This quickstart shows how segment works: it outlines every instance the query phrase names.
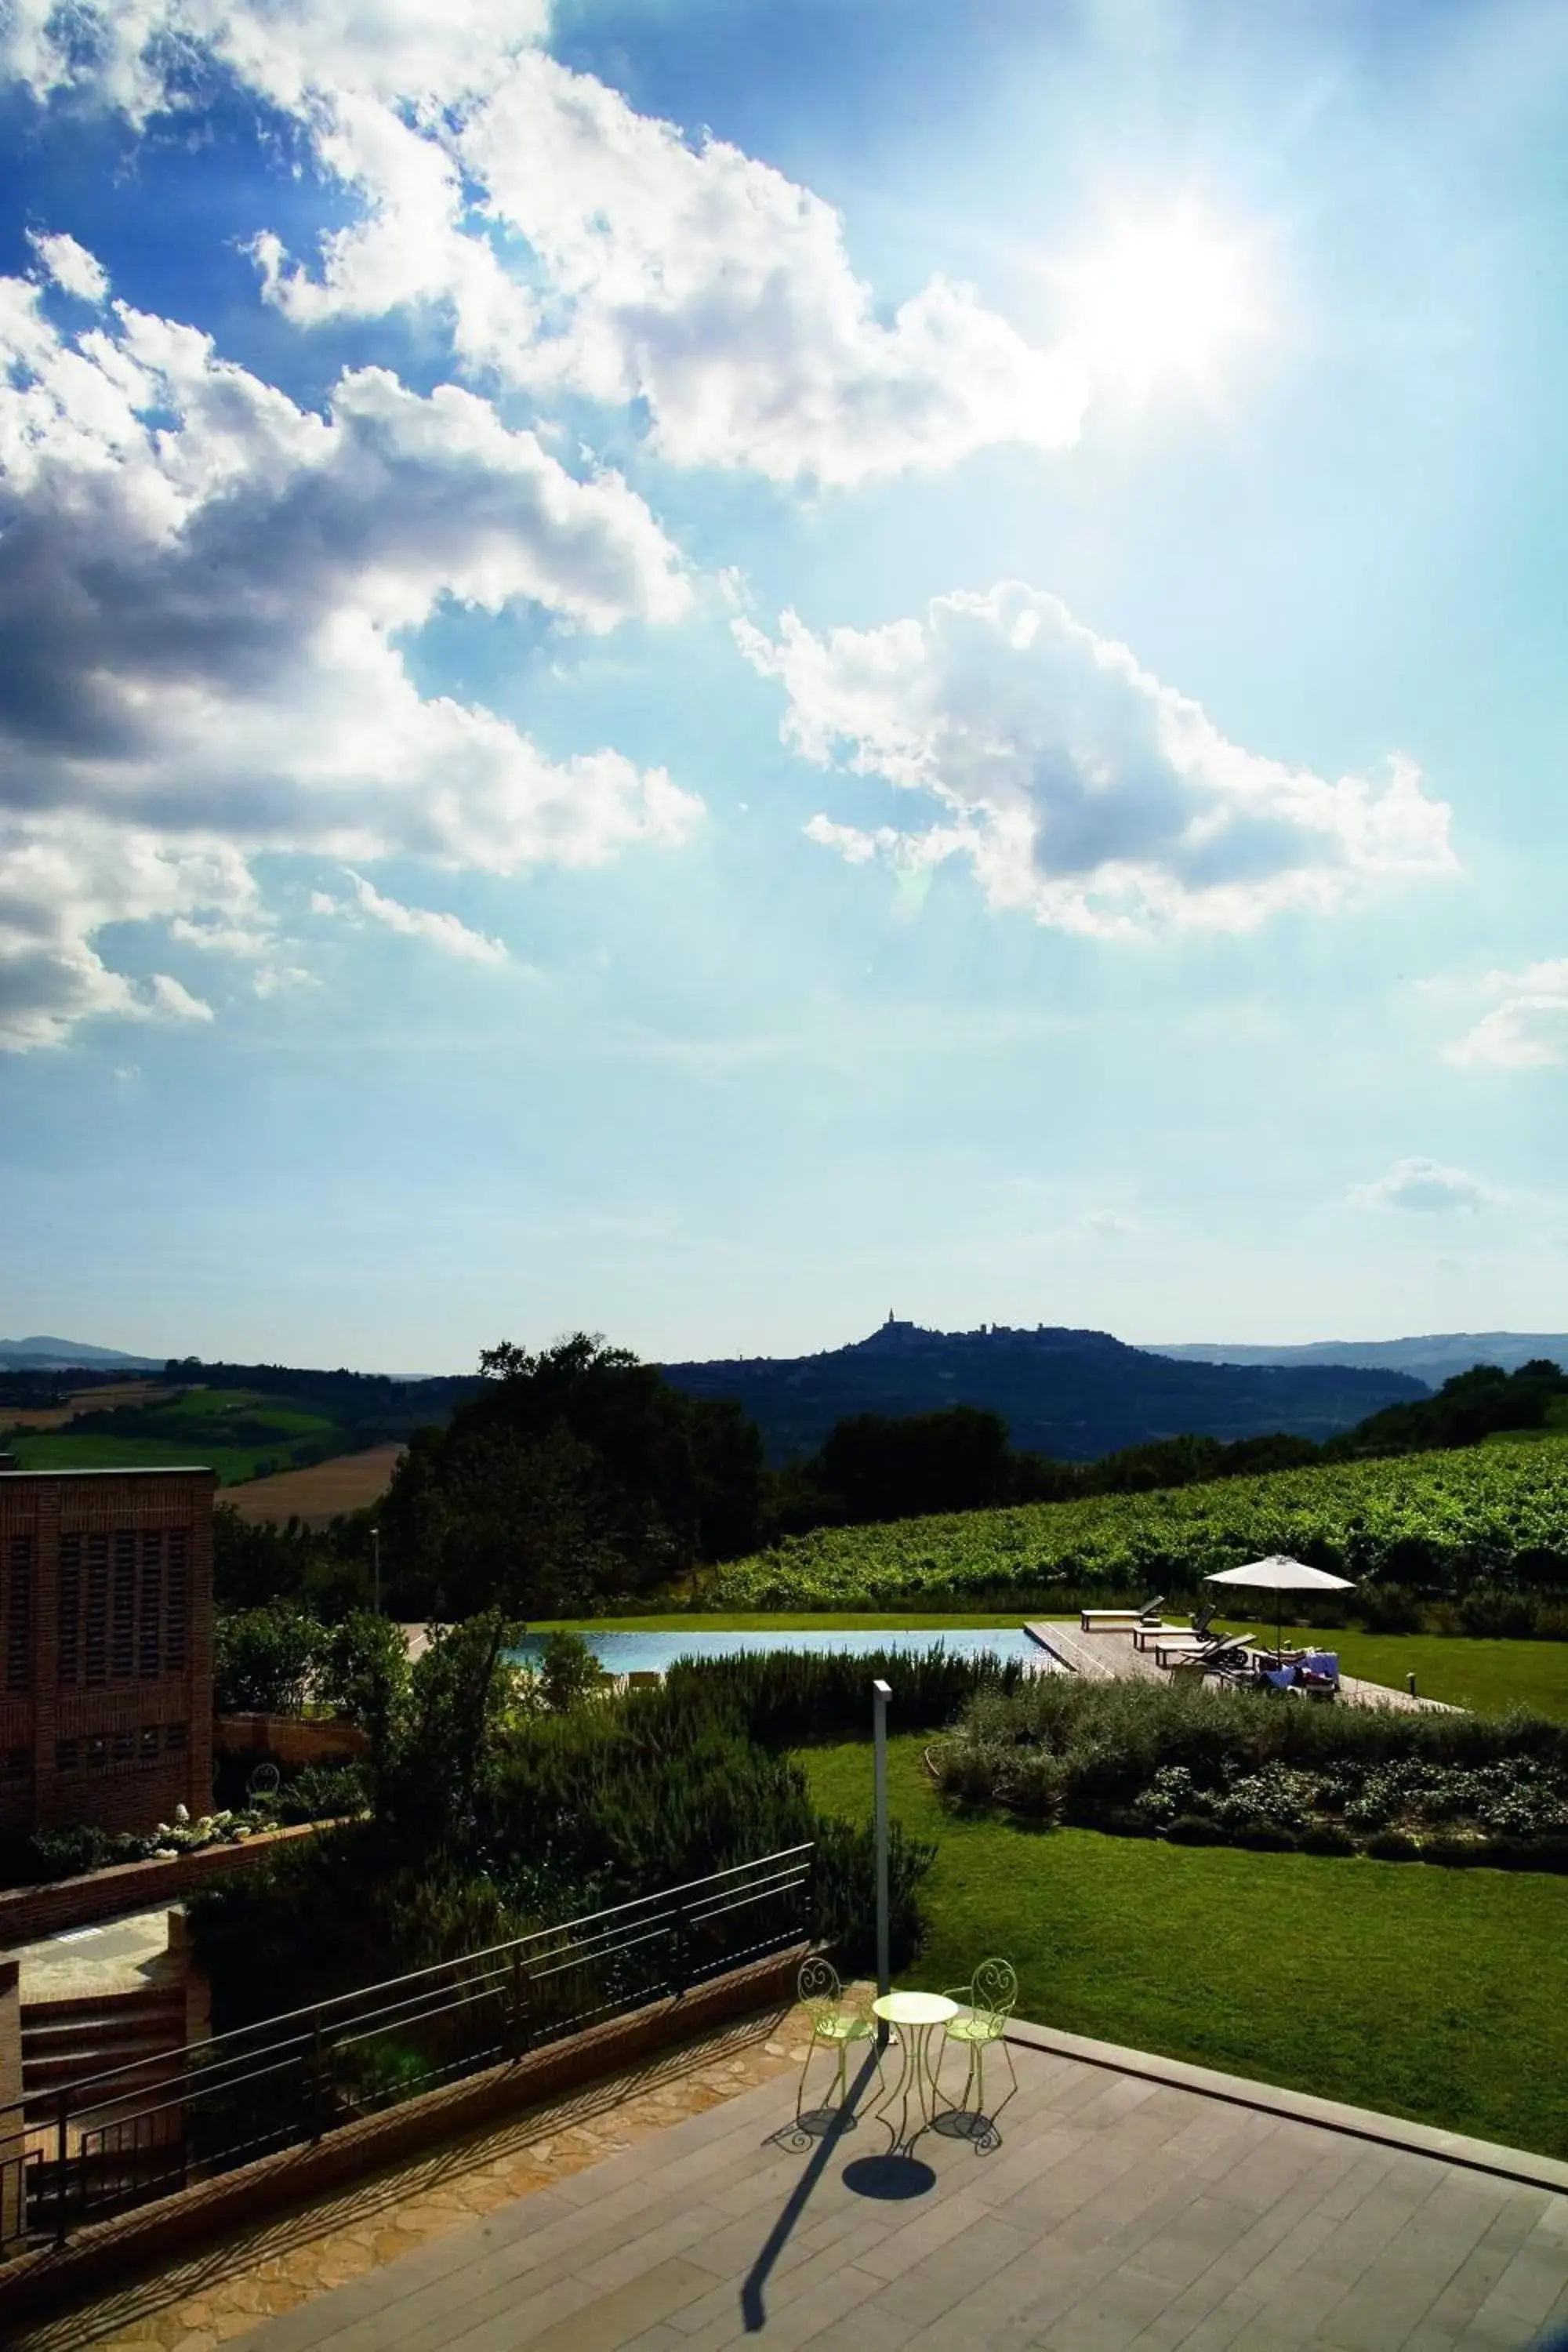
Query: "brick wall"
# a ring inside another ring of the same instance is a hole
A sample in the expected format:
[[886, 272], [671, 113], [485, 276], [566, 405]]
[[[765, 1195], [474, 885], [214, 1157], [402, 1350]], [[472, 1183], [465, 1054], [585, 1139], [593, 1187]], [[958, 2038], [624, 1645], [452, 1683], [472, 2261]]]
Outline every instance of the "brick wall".
[[369, 1754], [369, 1737], [359, 1726], [347, 1722], [258, 1714], [248, 1716], [219, 1716], [215, 1722], [215, 1749], [218, 1755], [261, 1751], [282, 1766], [293, 1768], [321, 1762], [357, 1759]]
[[197, 1814], [211, 1804], [213, 1654], [212, 1523], [213, 1472], [0, 1473], [0, 1827], [14, 1832], [89, 1824], [113, 1829], [149, 1829], [182, 1803]]
[[216, 1846], [177, 1858], [115, 1866], [52, 1885], [0, 1892], [0, 1952], [107, 1918], [180, 1902], [217, 1880], [261, 1866], [283, 1843], [315, 1833], [316, 1824], [304, 1824], [261, 1834], [235, 1846]]

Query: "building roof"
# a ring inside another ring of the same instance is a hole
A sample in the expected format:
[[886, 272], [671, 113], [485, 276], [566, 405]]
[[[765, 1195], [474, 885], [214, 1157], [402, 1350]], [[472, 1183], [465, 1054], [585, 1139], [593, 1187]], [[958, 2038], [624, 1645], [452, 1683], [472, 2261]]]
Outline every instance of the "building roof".
[[187, 1475], [216, 1475], [212, 1465], [187, 1465], [82, 1467], [72, 1469], [24, 1470], [0, 1470], [0, 1479], [17, 1480], [30, 1479], [46, 1480], [96, 1478], [159, 1477]]

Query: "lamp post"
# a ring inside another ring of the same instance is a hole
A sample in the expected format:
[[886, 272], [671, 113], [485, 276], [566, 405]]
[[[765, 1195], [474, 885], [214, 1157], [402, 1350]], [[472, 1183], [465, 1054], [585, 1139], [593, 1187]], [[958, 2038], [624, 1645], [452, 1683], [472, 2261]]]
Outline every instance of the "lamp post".
[[[874, 1787], [877, 1982], [879, 1999], [890, 1990], [889, 1883], [887, 1770], [887, 1704], [891, 1696], [890, 1685], [879, 1678], [872, 1683], [874, 1707]], [[878, 2026], [879, 2045], [885, 2047], [888, 2036], [887, 2023], [879, 2019]]]

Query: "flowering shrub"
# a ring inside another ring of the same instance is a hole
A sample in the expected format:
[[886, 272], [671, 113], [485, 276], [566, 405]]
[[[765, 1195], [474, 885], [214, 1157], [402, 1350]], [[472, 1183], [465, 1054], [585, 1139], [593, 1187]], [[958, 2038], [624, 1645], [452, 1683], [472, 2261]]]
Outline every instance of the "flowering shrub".
[[1035, 1817], [1149, 1829], [1184, 1842], [1223, 1840], [1255, 1844], [1303, 1844], [1319, 1853], [1363, 1850], [1392, 1858], [1431, 1851], [1434, 1858], [1531, 1860], [1536, 1867], [1568, 1868], [1568, 1732], [1522, 1715], [1496, 1721], [1458, 1713], [1423, 1717], [1385, 1710], [1316, 1709], [1208, 1692], [1184, 1692], [1140, 1684], [1090, 1685], [1065, 1677], [1043, 1677], [975, 1695], [952, 1735], [932, 1753], [932, 1770], [944, 1791], [969, 1803], [993, 1803]]

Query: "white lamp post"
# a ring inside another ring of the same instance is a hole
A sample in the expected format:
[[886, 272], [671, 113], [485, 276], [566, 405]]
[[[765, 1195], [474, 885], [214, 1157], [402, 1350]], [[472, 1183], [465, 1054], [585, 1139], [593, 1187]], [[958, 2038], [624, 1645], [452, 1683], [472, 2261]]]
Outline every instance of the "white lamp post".
[[[879, 1999], [890, 1991], [889, 1878], [887, 1771], [887, 1705], [891, 1696], [890, 1686], [879, 1678], [871, 1684], [874, 1704], [874, 1811], [875, 1831], [877, 1979]], [[879, 2020], [879, 2042], [885, 2047], [888, 2034], [887, 2023]]]

